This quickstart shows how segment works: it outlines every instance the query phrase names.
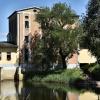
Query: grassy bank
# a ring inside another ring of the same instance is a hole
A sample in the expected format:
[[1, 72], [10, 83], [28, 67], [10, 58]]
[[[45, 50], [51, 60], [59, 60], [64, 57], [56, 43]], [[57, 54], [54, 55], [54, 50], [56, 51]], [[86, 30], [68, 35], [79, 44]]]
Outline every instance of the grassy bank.
[[44, 72], [45, 73], [36, 74], [36, 73], [32, 75], [33, 76], [29, 79], [27, 80], [33, 82], [35, 81], [36, 83], [36, 81], [41, 82], [50, 82], [63, 83], [69, 83], [69, 82], [74, 80], [77, 79], [83, 79], [83, 74], [81, 70], [79, 69], [68, 69], [64, 70], [59, 70], [46, 73]]

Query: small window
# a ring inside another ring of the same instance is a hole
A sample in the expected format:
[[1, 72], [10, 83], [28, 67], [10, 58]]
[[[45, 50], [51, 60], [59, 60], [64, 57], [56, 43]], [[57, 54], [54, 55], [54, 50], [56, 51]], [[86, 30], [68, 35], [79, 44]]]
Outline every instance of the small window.
[[29, 16], [25, 16], [25, 19], [29, 19]]
[[34, 8], [33, 12], [37, 12], [36, 8], [35, 10]]
[[29, 21], [25, 21], [25, 28], [29, 28]]
[[7, 52], [7, 60], [10, 61], [11, 59], [11, 52]]
[[1, 55], [1, 51], [0, 53], [0, 61], [2, 57]]
[[29, 37], [27, 36], [25, 36], [25, 42], [28, 43], [29, 41]]
[[25, 54], [24, 58], [25, 56], [24, 61], [27, 62], [28, 62], [29, 53], [27, 48], [25, 48]]

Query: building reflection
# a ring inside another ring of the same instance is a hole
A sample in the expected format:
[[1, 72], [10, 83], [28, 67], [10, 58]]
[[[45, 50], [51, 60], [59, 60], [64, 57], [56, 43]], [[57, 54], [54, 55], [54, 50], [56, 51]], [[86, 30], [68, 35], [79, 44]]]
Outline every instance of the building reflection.
[[7, 81], [3, 81], [1, 82], [0, 83], [0, 100], [99, 100], [99, 93], [98, 95], [92, 92], [87, 92], [89, 91], [82, 93], [81, 93], [69, 90], [68, 91], [64, 91], [60, 89], [53, 88], [49, 88], [48, 86], [48, 89], [45, 85], [37, 84], [38, 83], [31, 85], [27, 84], [23, 84], [23, 83], [19, 81], [20, 82]]
[[27, 87], [26, 85], [23, 89], [22, 87], [22, 100], [79, 100], [78, 97], [79, 99], [79, 94], [78, 93], [70, 92], [60, 91], [62, 90], [50, 89], [49, 87], [49, 89], [46, 87], [42, 85], [31, 85], [33, 86], [28, 87], [30, 86]]
[[17, 89], [14, 82], [12, 81], [3, 81], [1, 82], [0, 83], [0, 100], [19, 100], [19, 94], [21, 94], [22, 82], [20, 82], [20, 83], [17, 87]]
[[68, 92], [66, 96], [66, 100], [79, 100], [79, 94], [74, 92]]

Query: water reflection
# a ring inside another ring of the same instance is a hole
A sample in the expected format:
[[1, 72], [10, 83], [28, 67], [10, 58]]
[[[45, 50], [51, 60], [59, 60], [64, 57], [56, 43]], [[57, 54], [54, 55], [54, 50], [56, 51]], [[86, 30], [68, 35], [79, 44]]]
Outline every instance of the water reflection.
[[35, 83], [31, 85], [20, 82], [15, 83], [12, 81], [4, 81], [0, 83], [0, 100], [98, 100], [100, 99], [99, 96], [99, 91], [98, 94], [94, 93], [95, 91], [94, 92], [92, 91], [83, 90], [79, 91], [74, 90], [68, 87], [63, 85], [63, 86], [56, 84], [45, 84]]
[[12, 81], [2, 81], [0, 84], [0, 100], [19, 100], [19, 98], [18, 94], [21, 94], [22, 82], [19, 82], [19, 85], [16, 89], [15, 83]]
[[42, 85], [39, 85], [35, 84], [31, 86], [29, 87], [30, 86], [25, 86], [27, 87], [23, 88], [22, 92], [23, 98], [23, 100], [65, 100], [66, 98], [66, 92], [58, 90], [58, 91], [53, 89], [49, 89], [46, 87]]

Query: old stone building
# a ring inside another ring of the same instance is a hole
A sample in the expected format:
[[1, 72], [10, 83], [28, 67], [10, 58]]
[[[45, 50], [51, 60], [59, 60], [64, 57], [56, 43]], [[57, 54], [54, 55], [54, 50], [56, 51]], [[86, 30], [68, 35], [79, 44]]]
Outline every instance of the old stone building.
[[[17, 51], [17, 45], [12, 44], [7, 42], [0, 42], [0, 80], [9, 79], [14, 79], [15, 73], [18, 66], [18, 62]], [[21, 80], [23, 76], [21, 73], [21, 69], [19, 67], [20, 72], [18, 72], [19, 76], [20, 81]]]
[[[9, 32], [7, 36], [7, 40], [9, 43], [16, 44], [18, 47], [17, 51], [18, 57], [21, 55], [20, 63], [31, 62], [31, 57], [30, 42], [32, 41], [32, 37], [34, 37], [34, 35], [38, 34], [42, 35], [41, 27], [39, 23], [36, 20], [36, 15], [40, 10], [40, 8], [32, 7], [34, 8], [28, 8], [16, 11], [13, 13], [8, 17], [9, 23]], [[27, 46], [24, 45], [28, 44], [27, 45]]]
[[1, 80], [8, 79], [14, 79], [16, 73], [19, 66], [18, 74], [17, 72], [18, 76], [19, 74], [19, 79], [22, 79], [23, 75], [22, 76], [21, 69], [23, 68], [20, 68], [26, 64], [24, 63], [31, 62], [31, 56], [30, 43], [33, 37], [37, 34], [39, 34], [41, 37], [42, 31], [41, 33], [41, 28], [39, 24], [36, 20], [36, 15], [40, 10], [39, 8], [33, 7], [34, 8], [30, 8], [19, 10], [14, 12], [8, 17], [9, 27], [9, 32], [7, 36], [7, 41], [5, 42], [0, 42], [0, 78]]

